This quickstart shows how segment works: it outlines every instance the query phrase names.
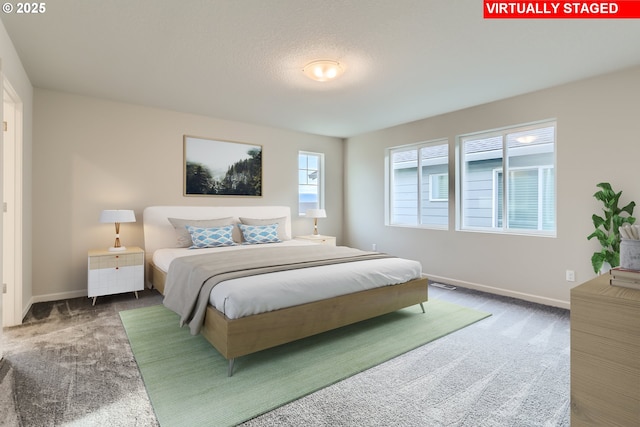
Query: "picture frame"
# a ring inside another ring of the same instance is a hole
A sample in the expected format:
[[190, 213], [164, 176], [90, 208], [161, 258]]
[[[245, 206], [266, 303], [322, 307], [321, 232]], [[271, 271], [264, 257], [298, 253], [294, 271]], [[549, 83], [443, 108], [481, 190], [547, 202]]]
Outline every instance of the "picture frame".
[[262, 149], [261, 145], [184, 135], [183, 146], [184, 155], [183, 168], [183, 190], [184, 196], [221, 196], [262, 197]]

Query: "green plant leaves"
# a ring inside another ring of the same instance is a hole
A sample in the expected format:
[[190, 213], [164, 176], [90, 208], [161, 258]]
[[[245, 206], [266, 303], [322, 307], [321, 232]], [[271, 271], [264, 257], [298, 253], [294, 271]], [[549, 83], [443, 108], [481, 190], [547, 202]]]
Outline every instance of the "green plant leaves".
[[595, 237], [599, 242], [602, 248], [600, 252], [596, 252], [592, 255], [591, 262], [595, 273], [599, 273], [605, 261], [613, 267], [620, 265], [620, 257], [619, 253], [620, 243], [619, 227], [626, 223], [631, 224], [635, 223], [636, 219], [632, 216], [636, 203], [632, 201], [622, 208], [618, 206], [622, 191], [616, 193], [609, 183], [604, 182], [596, 185], [600, 190], [595, 193], [593, 197], [602, 202], [604, 217], [594, 214], [591, 216], [595, 231], [587, 237], [588, 241]]
[[601, 269], [604, 263], [605, 258], [605, 254], [602, 252], [597, 252], [592, 255], [591, 260], [591, 261], [594, 271], [599, 272]]
[[[633, 213], [634, 208], [636, 204], [632, 201], [627, 205], [620, 210], [627, 213], [630, 215], [634, 214]], [[633, 221], [629, 222], [632, 224], [634, 222], [635, 222], [635, 218], [631, 218]]]
[[596, 229], [602, 226], [607, 227], [608, 225], [607, 221], [603, 218], [595, 214], [593, 214], [592, 217], [592, 219], [594, 226]]

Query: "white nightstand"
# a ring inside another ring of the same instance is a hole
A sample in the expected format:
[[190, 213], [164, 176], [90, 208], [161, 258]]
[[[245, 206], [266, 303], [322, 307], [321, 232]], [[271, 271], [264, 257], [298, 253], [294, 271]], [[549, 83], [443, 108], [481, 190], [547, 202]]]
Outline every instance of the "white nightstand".
[[127, 247], [127, 249], [122, 251], [116, 252], [105, 250], [92, 250], [88, 251], [88, 297], [93, 298], [94, 306], [98, 296], [130, 292], [134, 292], [137, 299], [138, 297], [137, 291], [143, 290], [144, 286], [144, 251], [138, 247]]
[[307, 235], [303, 236], [296, 236], [295, 239], [309, 241], [319, 244], [329, 245], [336, 246], [336, 237], [332, 236], [320, 235]]

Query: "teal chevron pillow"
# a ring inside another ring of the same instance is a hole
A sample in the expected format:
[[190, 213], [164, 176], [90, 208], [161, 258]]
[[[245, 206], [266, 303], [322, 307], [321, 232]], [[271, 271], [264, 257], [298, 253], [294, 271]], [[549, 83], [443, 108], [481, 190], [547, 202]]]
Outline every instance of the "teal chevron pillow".
[[[192, 243], [191, 237], [186, 227], [188, 225], [196, 227], [205, 228], [218, 227], [222, 226], [233, 225], [233, 217], [226, 217], [226, 218], [195, 220], [190, 219], [168, 218], [169, 221], [173, 226], [176, 232], [178, 246], [186, 248], [190, 247]], [[240, 232], [237, 230], [238, 235], [236, 240], [240, 242]]]
[[226, 246], [231, 246], [237, 244], [233, 241], [232, 232], [235, 225], [230, 225], [217, 227], [205, 228], [188, 225], [186, 227], [191, 237], [193, 245], [189, 247], [190, 249], [201, 248], [206, 248]]
[[237, 224], [243, 235], [246, 244], [278, 243], [282, 241], [278, 238], [278, 224], [260, 225], [255, 225]]

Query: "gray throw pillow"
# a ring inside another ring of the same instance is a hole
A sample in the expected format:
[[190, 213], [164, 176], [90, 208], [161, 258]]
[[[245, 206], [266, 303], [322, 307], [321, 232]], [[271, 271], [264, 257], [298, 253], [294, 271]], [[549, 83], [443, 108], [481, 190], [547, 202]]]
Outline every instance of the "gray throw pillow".
[[[209, 228], [230, 225], [234, 225], [233, 217], [226, 217], [228, 218], [208, 219], [198, 220], [190, 219], [168, 218], [168, 219], [175, 229], [177, 238], [178, 247], [190, 247], [193, 243], [190, 235], [186, 227], [188, 225], [204, 228]], [[234, 241], [240, 244], [241, 240], [240, 233], [236, 226], [234, 227], [233, 236]]]

